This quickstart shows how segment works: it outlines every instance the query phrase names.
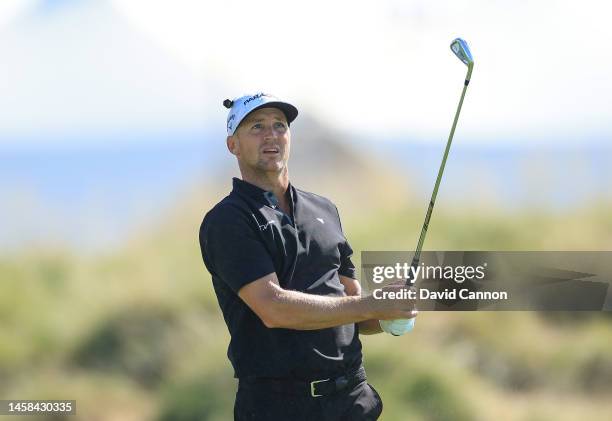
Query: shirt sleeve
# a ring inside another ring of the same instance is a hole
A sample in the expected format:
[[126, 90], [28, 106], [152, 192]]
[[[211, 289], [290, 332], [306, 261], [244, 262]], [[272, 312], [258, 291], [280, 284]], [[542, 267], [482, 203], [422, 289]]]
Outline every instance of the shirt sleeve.
[[341, 263], [340, 267], [338, 271], [339, 275], [343, 275], [352, 279], [356, 279], [356, 270], [351, 258], [353, 254], [353, 251], [347, 240], [340, 245]]
[[199, 238], [201, 250], [204, 262], [211, 275], [216, 276], [224, 282], [236, 293], [245, 285], [275, 271], [272, 258], [250, 223], [247, 215], [230, 206], [223, 206], [212, 210], [205, 218], [201, 226]]
[[348, 277], [352, 279], [356, 279], [356, 270], [351, 258], [353, 254], [353, 250], [350, 245], [343, 232], [339, 212], [335, 204], [334, 207], [338, 216], [338, 222], [344, 241], [343, 243], [339, 244], [340, 258], [340, 266], [338, 270], [338, 274], [344, 276]]

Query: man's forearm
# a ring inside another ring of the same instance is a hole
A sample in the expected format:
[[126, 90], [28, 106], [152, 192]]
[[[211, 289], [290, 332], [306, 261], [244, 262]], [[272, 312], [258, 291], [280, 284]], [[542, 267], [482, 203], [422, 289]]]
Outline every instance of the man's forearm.
[[278, 287], [275, 296], [270, 305], [269, 313], [270, 317], [264, 321], [268, 327], [287, 328], [301, 330], [311, 330], [327, 328], [350, 323], [356, 323], [366, 320], [376, 318], [376, 305], [369, 297], [351, 296], [339, 297], [321, 296], [283, 289]]
[[[340, 275], [340, 280], [345, 288], [345, 294], [352, 296], [360, 296], [362, 293], [362, 289], [359, 281], [353, 278], [345, 276]], [[368, 320], [364, 320], [358, 323], [359, 327], [359, 333], [362, 334], [368, 335], [380, 333], [383, 331], [382, 330], [378, 319], [370, 319]]]

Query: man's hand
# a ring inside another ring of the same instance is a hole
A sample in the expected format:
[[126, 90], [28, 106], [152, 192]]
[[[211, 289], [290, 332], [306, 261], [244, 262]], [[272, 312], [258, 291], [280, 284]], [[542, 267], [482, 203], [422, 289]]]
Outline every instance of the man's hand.
[[408, 291], [414, 291], [414, 287], [406, 286], [402, 281], [400, 282], [387, 285], [381, 288], [381, 293], [376, 295], [380, 297], [394, 296], [404, 298], [376, 298], [372, 294], [369, 298], [374, 304], [378, 311], [378, 320], [413, 319], [417, 314], [415, 306], [416, 300], [408, 298]]
[[[399, 311], [406, 312], [406, 301], [413, 303], [408, 317], [400, 316], [400, 318], [392, 319], [383, 319], [379, 321], [380, 326], [384, 332], [388, 333], [394, 336], [400, 336], [409, 332], [414, 328], [415, 318], [418, 313], [414, 306], [414, 301], [410, 300], [386, 300], [388, 301], [395, 302], [392, 308], [399, 307]], [[383, 292], [393, 292], [398, 293], [414, 289], [406, 286], [403, 282], [389, 285], [383, 288]]]
[[[359, 322], [360, 334], [375, 334], [383, 331], [398, 337], [412, 330], [415, 320], [414, 318], [417, 314], [416, 310], [410, 310], [409, 317], [404, 315], [397, 319], [391, 320], [380, 320], [376, 319]], [[361, 287], [357, 280], [341, 276], [340, 279], [345, 288], [347, 295], [361, 295]], [[391, 291], [398, 292], [407, 288], [403, 281], [383, 288], [384, 291]], [[406, 303], [407, 300], [400, 300], [400, 303], [395, 303], [394, 306], [398, 305], [402, 312], [409, 308], [413, 308], [412, 302]]]

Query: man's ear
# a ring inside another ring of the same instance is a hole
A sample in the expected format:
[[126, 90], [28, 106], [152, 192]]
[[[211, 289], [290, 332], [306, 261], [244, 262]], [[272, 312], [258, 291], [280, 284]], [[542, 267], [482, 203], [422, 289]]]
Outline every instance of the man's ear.
[[238, 156], [239, 154], [238, 143], [238, 139], [233, 135], [231, 136], [227, 136], [226, 142], [228, 150], [234, 155]]

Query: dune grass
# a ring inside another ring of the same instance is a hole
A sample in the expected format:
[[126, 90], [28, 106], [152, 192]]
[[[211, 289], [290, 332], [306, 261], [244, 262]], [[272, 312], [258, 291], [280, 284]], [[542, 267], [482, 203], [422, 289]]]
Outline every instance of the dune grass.
[[[236, 384], [225, 354], [228, 337], [209, 278], [202, 263], [196, 235], [207, 202], [198, 199], [168, 215], [165, 222], [155, 229], [135, 236], [123, 249], [93, 257], [80, 257], [68, 251], [37, 251], [0, 258], [0, 395], [4, 398], [71, 398], [79, 400], [78, 420], [230, 420]], [[612, 328], [610, 315], [595, 313], [578, 317], [521, 312], [421, 313], [414, 332], [398, 339], [383, 335], [362, 338], [368, 376], [385, 400], [384, 420], [472, 420], [485, 419], [532, 420], [590, 418], [612, 413], [608, 397], [612, 394]], [[435, 213], [425, 248], [441, 250], [604, 250], [612, 245], [612, 206], [603, 204], [565, 214], [547, 214], [533, 210], [512, 214], [501, 211], [467, 209]], [[425, 210], [415, 207], [386, 210], [349, 211], [340, 206], [344, 219], [344, 229], [354, 249], [357, 266], [361, 250], [408, 250], [414, 247]]]

